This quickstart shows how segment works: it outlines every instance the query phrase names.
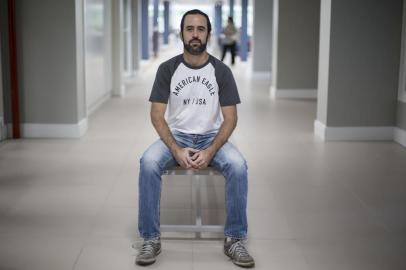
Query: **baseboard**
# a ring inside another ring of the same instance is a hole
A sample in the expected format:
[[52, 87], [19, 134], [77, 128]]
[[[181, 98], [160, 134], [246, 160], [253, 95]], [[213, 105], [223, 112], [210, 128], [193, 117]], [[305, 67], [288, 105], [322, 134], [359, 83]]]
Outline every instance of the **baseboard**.
[[394, 130], [394, 141], [395, 141], [403, 146], [405, 146], [406, 148], [406, 130], [395, 127]]
[[106, 101], [110, 99], [112, 95], [112, 92], [110, 91], [104, 95], [91, 105], [88, 107], [87, 111], [87, 115], [90, 116], [92, 114], [103, 105]]
[[314, 123], [314, 131], [315, 135], [324, 141], [325, 139], [325, 134], [326, 126], [321, 122], [317, 120], [315, 120]]
[[256, 71], [252, 71], [251, 75], [251, 79], [258, 80], [270, 80], [271, 78], [271, 72], [264, 72]]
[[270, 91], [270, 95], [272, 100], [275, 100], [276, 98], [276, 88], [272, 85], [271, 84]]
[[126, 87], [124, 81], [119, 87], [119, 89], [114, 89], [113, 87], [112, 96], [117, 97], [125, 97], [126, 93]]
[[[79, 123], [75, 124], [29, 124], [25, 123], [21, 124], [22, 137], [25, 138], [79, 138], [83, 136], [86, 132], [88, 128], [87, 118], [83, 118]], [[9, 135], [11, 138], [11, 129], [11, 124], [9, 124]]]
[[394, 127], [327, 127], [322, 123], [320, 121], [316, 120], [314, 124], [314, 131], [315, 135], [325, 141], [394, 141]]
[[289, 99], [317, 99], [317, 89], [276, 89], [275, 87], [271, 87], [271, 98], [274, 99], [284, 98]]

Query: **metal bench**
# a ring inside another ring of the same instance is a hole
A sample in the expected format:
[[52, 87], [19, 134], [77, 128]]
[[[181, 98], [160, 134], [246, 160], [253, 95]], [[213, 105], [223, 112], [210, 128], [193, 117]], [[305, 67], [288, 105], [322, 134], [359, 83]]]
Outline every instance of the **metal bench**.
[[192, 185], [192, 189], [194, 196], [196, 216], [194, 225], [172, 225], [161, 224], [160, 227], [162, 232], [194, 232], [200, 239], [200, 233], [205, 232], [223, 232], [225, 226], [221, 225], [202, 225], [202, 214], [200, 192], [201, 181], [205, 176], [222, 175], [212, 167], [198, 170], [189, 169], [185, 169], [180, 167], [176, 167], [165, 171], [163, 175], [172, 175], [193, 176]]

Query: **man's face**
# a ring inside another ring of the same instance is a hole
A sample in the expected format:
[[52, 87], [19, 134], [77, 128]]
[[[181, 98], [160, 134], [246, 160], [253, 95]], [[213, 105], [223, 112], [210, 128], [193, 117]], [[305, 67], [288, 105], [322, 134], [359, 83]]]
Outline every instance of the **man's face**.
[[209, 38], [207, 26], [207, 22], [205, 17], [199, 14], [190, 14], [185, 17], [184, 26], [182, 33], [182, 38], [184, 45], [184, 49], [193, 55], [200, 55], [206, 50], [207, 42]]

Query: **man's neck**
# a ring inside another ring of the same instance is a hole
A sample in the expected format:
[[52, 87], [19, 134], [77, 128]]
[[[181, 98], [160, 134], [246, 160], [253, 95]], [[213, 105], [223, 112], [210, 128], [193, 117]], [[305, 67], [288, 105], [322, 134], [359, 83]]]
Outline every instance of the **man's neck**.
[[194, 67], [200, 66], [204, 64], [208, 61], [209, 55], [206, 51], [199, 55], [193, 55], [189, 53], [186, 51], [184, 51], [183, 56], [185, 62], [190, 65]]

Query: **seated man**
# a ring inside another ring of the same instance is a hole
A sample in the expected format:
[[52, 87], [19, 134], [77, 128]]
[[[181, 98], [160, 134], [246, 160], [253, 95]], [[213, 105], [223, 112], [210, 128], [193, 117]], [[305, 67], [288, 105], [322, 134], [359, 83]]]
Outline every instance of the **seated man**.
[[[181, 35], [184, 45], [184, 52], [161, 64], [157, 72], [150, 98], [151, 104], [151, 119], [160, 139], [150, 146], [143, 155], [140, 162], [139, 189], [139, 232], [144, 241], [135, 262], [140, 265], [146, 265], [154, 263], [157, 255], [161, 252], [160, 231], [160, 206], [161, 178], [163, 171], [178, 164], [184, 168], [202, 169], [209, 165], [215, 168], [225, 176], [226, 204], [226, 214], [224, 252], [237, 265], [245, 267], [254, 267], [254, 261], [245, 248], [244, 241], [247, 236], [247, 217], [246, 213], [247, 197], [247, 167], [246, 162], [236, 147], [227, 141], [237, 124], [237, 113], [236, 106], [240, 101], [235, 81], [229, 68], [220, 61], [207, 53], [206, 46], [210, 36], [211, 26], [208, 16], [199, 10], [192, 10], [185, 13], [181, 21]], [[167, 115], [165, 120], [165, 111]]]

